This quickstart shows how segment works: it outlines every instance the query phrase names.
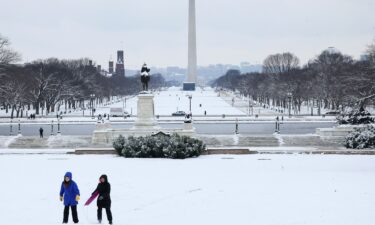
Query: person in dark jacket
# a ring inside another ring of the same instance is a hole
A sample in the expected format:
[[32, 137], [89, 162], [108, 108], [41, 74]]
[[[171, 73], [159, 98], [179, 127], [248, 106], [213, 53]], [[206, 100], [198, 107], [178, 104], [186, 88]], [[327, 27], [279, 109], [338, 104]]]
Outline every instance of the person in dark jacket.
[[43, 138], [43, 128], [41, 126], [39, 130], [40, 138]]
[[96, 194], [94, 193], [98, 192], [97, 206], [98, 208], [97, 213], [97, 217], [100, 224], [102, 220], [102, 209], [105, 208], [109, 224], [112, 224], [111, 202], [110, 191], [111, 191], [111, 187], [109, 182], [108, 181], [107, 175], [101, 175], [99, 179], [99, 183], [97, 187], [93, 193], [91, 194]]
[[72, 212], [73, 221], [74, 223], [78, 223], [79, 222], [78, 218], [77, 209], [78, 202], [80, 199], [80, 192], [77, 185], [72, 179], [72, 174], [71, 172], [67, 172], [64, 177], [64, 180], [61, 185], [60, 194], [60, 201], [64, 201], [64, 208], [63, 223], [68, 223], [69, 213], [69, 208], [71, 208]]

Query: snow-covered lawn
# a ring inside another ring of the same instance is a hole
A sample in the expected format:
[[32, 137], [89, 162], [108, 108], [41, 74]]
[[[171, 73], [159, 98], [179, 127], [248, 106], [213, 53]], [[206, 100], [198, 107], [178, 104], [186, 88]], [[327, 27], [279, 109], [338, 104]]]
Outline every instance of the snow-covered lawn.
[[[213, 120], [216, 122], [220, 120], [234, 120], [238, 117], [248, 120], [263, 121], [265, 120], [274, 122], [276, 115], [275, 111], [258, 106], [254, 106], [253, 111], [253, 115], [249, 116], [248, 108], [249, 104], [247, 100], [237, 97], [233, 107], [231, 101], [235, 94], [233, 93], [218, 93], [213, 89], [209, 87], [201, 88], [194, 92], [183, 92], [180, 87], [172, 87], [167, 90], [154, 93], [154, 97], [155, 115], [161, 115], [160, 120], [169, 121], [183, 120], [183, 117], [172, 117], [172, 112], [181, 111], [189, 112], [189, 99], [187, 95], [192, 94], [192, 112], [196, 119], [203, 121], [208, 121]], [[110, 113], [110, 108], [125, 108], [125, 111], [134, 116], [137, 116], [137, 96], [127, 96], [126, 99], [115, 99], [112, 104], [106, 106], [102, 105], [97, 105], [95, 114], [96, 116]], [[63, 123], [70, 122], [74, 123], [83, 122], [88, 122], [95, 123], [96, 119], [91, 118], [90, 109], [87, 109], [83, 112], [80, 108], [63, 115]], [[286, 120], [319, 121], [328, 120], [333, 121], [336, 119], [333, 116], [324, 118], [316, 116], [306, 116], [289, 118], [284, 114]], [[32, 123], [39, 122], [45, 122], [50, 123], [52, 119], [56, 122], [55, 112], [47, 118], [38, 118], [34, 120], [21, 119], [21, 122], [28, 122]], [[0, 110], [0, 122], [5, 123], [10, 123], [10, 113], [6, 114], [4, 110]], [[125, 119], [116, 117], [111, 119], [111, 121], [133, 121], [135, 117]], [[12, 120], [16, 124], [18, 119]], [[207, 116], [203, 116], [206, 110]], [[221, 117], [225, 113], [225, 119]], [[32, 109], [29, 113], [34, 113]], [[259, 117], [255, 118], [256, 113]], [[281, 117], [283, 114], [277, 114]]]
[[[173, 113], [180, 110], [187, 112], [189, 111], [189, 100], [188, 95], [192, 94], [192, 113], [195, 115], [204, 115], [204, 111], [206, 111], [207, 115], [220, 115], [224, 114], [229, 115], [244, 115], [246, 114], [234, 107], [229, 104], [220, 97], [218, 95], [212, 88], [206, 88], [203, 90], [199, 89], [194, 92], [186, 92], [182, 91], [180, 87], [173, 87], [165, 91], [158, 92], [154, 93], [155, 116], [156, 115], [170, 116]], [[136, 116], [137, 110], [137, 97], [133, 97], [135, 98], [128, 99], [126, 103], [126, 111]], [[122, 108], [124, 106], [124, 102], [121, 101], [110, 106], [113, 107], [118, 107]], [[100, 112], [110, 112], [108, 107], [106, 111], [104, 111], [104, 108], [98, 109], [100, 114]]]
[[[167, 91], [155, 92], [154, 95], [155, 115], [165, 115], [169, 116], [173, 113], [179, 110], [187, 112], [189, 111], [189, 99], [187, 95], [192, 94], [192, 111], [194, 115], [204, 115], [204, 111], [206, 111], [208, 115], [220, 115], [224, 114], [229, 115], [246, 115], [242, 111], [232, 106], [225, 101], [211, 88], [206, 88], [203, 90], [199, 89], [194, 92], [183, 92], [180, 87], [171, 87]], [[110, 108], [125, 108], [128, 113], [137, 114], [137, 97], [127, 97], [126, 104], [124, 99], [107, 106], [97, 105], [95, 115], [103, 114], [107, 114], [110, 112]], [[83, 113], [82, 111], [77, 109], [66, 115], [85, 116], [90, 115], [90, 110], [88, 109]], [[10, 112], [6, 115], [4, 110], [0, 110], [0, 116], [10, 116]], [[34, 112], [32, 109], [30, 113]]]
[[103, 173], [107, 174], [112, 187], [112, 206], [115, 224], [128, 225], [251, 225], [373, 225], [375, 220], [375, 157], [369, 156], [282, 155], [220, 156], [206, 156], [195, 159], [184, 160], [138, 159], [126, 159], [113, 156], [34, 155], [0, 155], [1, 185], [0, 224], [33, 225], [61, 224], [63, 207], [57, 196], [65, 171], [73, 171], [73, 178], [80, 188], [82, 200], [78, 208], [80, 224], [96, 224], [95, 204], [85, 208], [82, 203], [90, 194], [96, 186], [98, 177]]

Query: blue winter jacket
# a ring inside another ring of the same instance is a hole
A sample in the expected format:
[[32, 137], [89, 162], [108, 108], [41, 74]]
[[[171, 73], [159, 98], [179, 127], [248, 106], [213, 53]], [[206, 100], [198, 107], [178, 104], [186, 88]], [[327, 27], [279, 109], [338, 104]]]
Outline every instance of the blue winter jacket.
[[64, 179], [65, 181], [65, 177], [69, 177], [70, 179], [70, 181], [67, 187], [65, 186], [64, 182], [64, 180], [61, 185], [60, 196], [64, 196], [64, 205], [67, 206], [74, 206], [78, 204], [78, 203], [76, 200], [76, 196], [81, 194], [80, 193], [77, 185], [72, 179], [72, 174], [71, 172], [67, 172], [64, 177]]

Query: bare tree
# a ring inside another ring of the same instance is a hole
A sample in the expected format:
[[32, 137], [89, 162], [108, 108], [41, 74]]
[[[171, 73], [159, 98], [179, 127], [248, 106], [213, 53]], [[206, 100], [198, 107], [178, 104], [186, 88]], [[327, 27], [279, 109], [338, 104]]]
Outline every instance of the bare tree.
[[317, 57], [314, 60], [310, 61], [308, 67], [315, 72], [313, 72], [316, 76], [317, 81], [315, 82], [320, 86], [315, 86], [321, 93], [322, 100], [324, 99], [326, 108], [337, 109], [344, 106], [343, 104], [347, 95], [348, 87], [353, 86], [353, 84], [347, 83], [348, 79], [354, 77], [352, 72], [354, 64], [354, 60], [349, 56], [343, 54], [337, 50], [328, 49], [324, 51]]
[[16, 62], [21, 60], [21, 55], [10, 48], [10, 41], [5, 37], [3, 37], [0, 33], [0, 64], [7, 64]]
[[374, 57], [375, 57], [375, 39], [372, 44], [368, 45], [367, 52], [368, 54]]
[[263, 71], [264, 73], [273, 74], [280, 74], [289, 72], [295, 69], [299, 68], [300, 60], [294, 54], [287, 52], [286, 53], [271, 55], [267, 57], [264, 61], [263, 66]]

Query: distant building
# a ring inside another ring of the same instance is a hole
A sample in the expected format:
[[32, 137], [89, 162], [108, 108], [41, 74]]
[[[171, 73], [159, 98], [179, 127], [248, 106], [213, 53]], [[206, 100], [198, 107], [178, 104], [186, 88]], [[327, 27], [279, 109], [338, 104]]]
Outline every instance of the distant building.
[[109, 69], [108, 70], [109, 74], [113, 74], [114, 72], [114, 62], [113, 61], [109, 61]]
[[118, 51], [117, 52], [117, 58], [116, 69], [115, 74], [118, 76], [125, 76], [125, 72], [124, 59], [124, 51], [120, 50]]
[[261, 72], [262, 68], [262, 66], [260, 65], [254, 65], [249, 62], [241, 62], [240, 65], [240, 69], [241, 73], [248, 73], [257, 72]]
[[371, 57], [367, 54], [364, 54], [360, 56], [360, 61], [368, 61], [370, 58]]

